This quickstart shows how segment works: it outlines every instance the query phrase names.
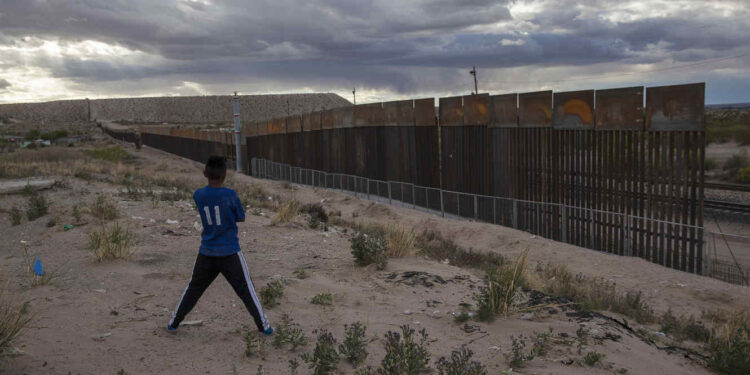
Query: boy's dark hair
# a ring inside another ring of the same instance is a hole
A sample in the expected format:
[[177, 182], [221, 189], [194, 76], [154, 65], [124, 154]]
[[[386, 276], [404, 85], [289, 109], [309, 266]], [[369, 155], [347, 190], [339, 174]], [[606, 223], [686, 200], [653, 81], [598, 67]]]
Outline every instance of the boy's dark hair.
[[208, 179], [213, 180], [217, 180], [221, 178], [226, 173], [227, 169], [227, 161], [226, 157], [213, 155], [208, 158], [205, 167], [205, 174]]

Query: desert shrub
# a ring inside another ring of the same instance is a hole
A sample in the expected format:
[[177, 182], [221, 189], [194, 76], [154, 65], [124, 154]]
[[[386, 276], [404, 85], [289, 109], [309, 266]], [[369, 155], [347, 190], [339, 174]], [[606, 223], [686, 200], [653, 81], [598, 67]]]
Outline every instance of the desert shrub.
[[28, 131], [27, 131], [25, 135], [26, 140], [31, 141], [35, 140], [40, 138], [41, 133], [40, 130], [36, 129], [32, 129]]
[[487, 373], [485, 366], [478, 361], [472, 361], [473, 351], [464, 346], [460, 350], [452, 351], [450, 361], [444, 357], [439, 358], [437, 364], [438, 375], [486, 375]]
[[641, 323], [648, 323], [653, 322], [655, 318], [653, 310], [643, 299], [640, 291], [635, 292], [629, 291], [623, 294], [617, 292], [615, 283], [598, 278], [588, 278], [581, 274], [575, 275], [569, 272], [565, 266], [548, 264], [544, 265], [539, 264], [536, 269], [543, 282], [543, 291], [548, 294], [566, 298], [577, 303], [583, 310], [609, 310], [630, 317]]
[[48, 209], [49, 203], [42, 194], [32, 194], [28, 200], [26, 213], [28, 221], [33, 221], [40, 217], [44, 216], [48, 213]]
[[586, 354], [583, 359], [583, 363], [587, 365], [588, 366], [594, 366], [600, 363], [607, 356], [603, 354], [596, 351], [592, 351], [587, 353]]
[[40, 134], [39, 137], [44, 140], [49, 140], [51, 141], [68, 136], [68, 131], [63, 129], [57, 129], [59, 130], [48, 131], [50, 132], [45, 132]]
[[299, 347], [306, 345], [308, 343], [308, 339], [299, 325], [287, 314], [282, 314], [281, 323], [276, 328], [276, 330], [273, 343], [276, 348], [280, 348], [288, 344], [290, 346], [290, 350], [294, 351]]
[[322, 329], [320, 330], [316, 330], [317, 338], [316, 346], [312, 355], [306, 353], [302, 355], [302, 360], [308, 364], [309, 368], [313, 370], [313, 375], [326, 375], [334, 373], [337, 369], [340, 358], [339, 354], [336, 350], [336, 341], [332, 334], [326, 330]]
[[28, 302], [17, 304], [16, 305], [6, 289], [0, 287], [0, 358], [8, 353], [12, 349], [14, 344], [20, 337], [24, 328], [31, 322], [32, 316], [27, 312], [28, 306]]
[[732, 156], [726, 160], [723, 166], [723, 169], [729, 171], [737, 171], [747, 166], [750, 162], [747, 151], [743, 149], [741, 152]]
[[750, 314], [744, 311], [740, 310], [727, 317], [726, 321], [714, 328], [712, 335], [707, 346], [708, 358], [707, 364], [712, 369], [720, 373], [736, 375], [750, 373], [750, 341]]
[[428, 370], [428, 366], [430, 354], [427, 348], [428, 342], [428, 336], [425, 329], [420, 330], [417, 337], [415, 330], [407, 325], [401, 326], [401, 333], [392, 331], [387, 332], [385, 336], [386, 339], [385, 346], [386, 353], [381, 363], [379, 374], [384, 375], [415, 375]]
[[311, 301], [312, 304], [323, 305], [328, 306], [333, 304], [333, 297], [331, 293], [319, 293], [312, 298]]
[[510, 352], [504, 354], [507, 364], [513, 368], [518, 368], [523, 367], [526, 362], [532, 360], [534, 357], [533, 353], [530, 352], [526, 353], [526, 340], [523, 335], [519, 335], [519, 337], [511, 336], [512, 343]]
[[317, 216], [311, 215], [308, 220], [308, 226], [312, 229], [318, 229], [320, 225], [320, 220]]
[[385, 237], [388, 251], [387, 255], [393, 257], [403, 257], [413, 252], [416, 240], [416, 235], [412, 229], [407, 229], [401, 226], [389, 225], [386, 230], [386, 235]]
[[102, 225], [99, 229], [94, 231], [89, 234], [88, 249], [92, 251], [97, 261], [121, 259], [128, 259], [133, 254], [134, 250], [132, 247], [134, 240], [134, 234], [128, 229], [122, 227], [117, 221], [113, 225], [109, 226]]
[[708, 171], [716, 169], [718, 166], [718, 164], [715, 159], [706, 157], [704, 161], [704, 170]]
[[299, 212], [300, 205], [298, 201], [294, 200], [290, 200], [281, 205], [278, 211], [276, 216], [272, 220], [272, 224], [277, 224], [286, 223], [292, 221]]
[[49, 228], [54, 227], [56, 224], [56, 220], [54, 218], [50, 218], [47, 223], [46, 226]]
[[308, 273], [302, 268], [298, 268], [293, 271], [294, 275], [299, 279], [305, 279], [309, 277]]
[[35, 194], [36, 194], [36, 189], [28, 183], [27, 183], [21, 191], [21, 194], [25, 196], [31, 196]]
[[366, 266], [374, 263], [377, 269], [381, 270], [385, 268], [387, 263], [386, 250], [386, 243], [382, 236], [373, 234], [360, 234], [350, 239], [351, 245], [351, 252], [355, 259], [355, 262], [360, 266]]
[[22, 214], [21, 210], [17, 207], [16, 208], [15, 206], [10, 209], [9, 213], [11, 224], [14, 226], [20, 225], [22, 220]]
[[298, 360], [295, 358], [289, 360], [288, 363], [291, 375], [297, 375], [298, 373], [298, 369], [300, 364]]
[[80, 222], [82, 218], [82, 214], [81, 212], [78, 204], [77, 204], [72, 207], [72, 211], [71, 216], [73, 217], [74, 221], [75, 224], [81, 223]]
[[750, 165], [747, 165], [739, 170], [737, 178], [739, 182], [744, 183], [750, 183]]
[[499, 314], [505, 314], [509, 312], [512, 305], [513, 301], [521, 287], [525, 285], [524, 272], [526, 263], [527, 251], [526, 249], [517, 259], [513, 264], [504, 265], [488, 271], [485, 278], [485, 284], [474, 296], [478, 309], [477, 316], [481, 321], [492, 321]]
[[690, 340], [698, 342], [707, 342], [710, 337], [710, 333], [709, 329], [699, 322], [697, 322], [693, 316], [687, 317], [685, 316], [675, 317], [670, 308], [659, 318], [661, 332], [670, 335], [677, 341]]
[[119, 216], [119, 212], [118, 208], [116, 204], [112, 199], [107, 196], [103, 194], [97, 194], [96, 198], [95, 198], [90, 207], [90, 211], [91, 215], [103, 222], [113, 220]]
[[301, 211], [310, 215], [311, 219], [316, 218], [318, 222], [328, 223], [328, 215], [323, 207], [320, 203], [313, 203], [311, 204], [306, 204], [302, 206]]
[[88, 156], [97, 159], [113, 162], [120, 162], [132, 159], [133, 158], [125, 149], [118, 145], [110, 147], [83, 151]]
[[532, 339], [533, 340], [533, 344], [531, 352], [533, 356], [538, 356], [542, 357], [546, 356], [551, 348], [551, 341], [553, 329], [550, 327], [548, 332], [538, 333], [534, 332]]
[[339, 352], [356, 368], [365, 361], [368, 356], [367, 348], [366, 333], [366, 326], [358, 321], [350, 325], [345, 325], [345, 338], [343, 342], [339, 347]]
[[266, 307], [271, 308], [277, 306], [281, 297], [283, 296], [284, 285], [282, 281], [278, 280], [273, 280], [260, 290], [260, 295], [262, 304]]
[[476, 252], [470, 249], [465, 249], [455, 244], [452, 240], [444, 238], [439, 232], [431, 230], [426, 230], [417, 237], [415, 247], [429, 258], [440, 261], [448, 260], [450, 264], [461, 267], [470, 267], [486, 269], [492, 269], [507, 263], [506, 259], [501, 255], [494, 253], [482, 253]]
[[259, 332], [249, 328], [245, 328], [245, 332], [243, 337], [245, 344], [245, 356], [249, 358], [254, 356], [258, 356], [263, 359], [265, 359], [266, 353], [266, 342]]

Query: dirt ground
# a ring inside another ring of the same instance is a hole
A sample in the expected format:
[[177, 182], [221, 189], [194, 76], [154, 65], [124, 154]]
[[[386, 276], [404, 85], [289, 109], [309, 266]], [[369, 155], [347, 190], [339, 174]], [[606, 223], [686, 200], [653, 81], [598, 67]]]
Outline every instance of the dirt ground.
[[[115, 374], [121, 369], [130, 374], [255, 374], [260, 364], [267, 374], [289, 374], [288, 361], [314, 349], [313, 329], [327, 328], [342, 342], [344, 325], [360, 320], [367, 326], [369, 356], [366, 363], [377, 368], [384, 354], [384, 334], [404, 324], [426, 329], [430, 337], [431, 364], [466, 344], [493, 375], [509, 369], [503, 354], [510, 353], [511, 337], [552, 330], [558, 342], [547, 356], [537, 358], [512, 372], [527, 374], [612, 374], [618, 371], [634, 374], [704, 374], [710, 372], [678, 352], [663, 350], [641, 339], [607, 318], [558, 307], [516, 313], [489, 323], [455, 324], [451, 313], [461, 310], [460, 303], [473, 303], [472, 295], [482, 283], [482, 273], [414, 256], [390, 260], [385, 271], [355, 266], [350, 251], [351, 228], [330, 227], [328, 231], [309, 229], [303, 215], [288, 224], [271, 226], [272, 211], [262, 210], [262, 216], [247, 214], [247, 221], [239, 224], [240, 242], [257, 289], [276, 277], [287, 284], [280, 305], [266, 311], [273, 325], [286, 312], [305, 330], [312, 343], [294, 352], [269, 346], [266, 358], [245, 358], [242, 327], [254, 324], [227, 283], [218, 277], [186, 320], [202, 320], [202, 325], [181, 327], [175, 335], [164, 329], [190, 275], [201, 237], [195, 226], [200, 220], [189, 201], [162, 202], [156, 207], [149, 201], [133, 201], [118, 197], [122, 223], [136, 234], [136, 252], [131, 260], [97, 263], [86, 247], [89, 233], [97, 228], [93, 218], [84, 214], [85, 223], [65, 232], [61, 225], [70, 223], [73, 204], [89, 204], [98, 192], [116, 193], [121, 186], [72, 178], [45, 194], [53, 202], [49, 216], [57, 218], [55, 227], [47, 228], [47, 217], [12, 227], [7, 215], [0, 216], [1, 277], [18, 298], [29, 300], [36, 318], [25, 331], [18, 348], [21, 352], [0, 365], [0, 374]], [[640, 290], [658, 313], [670, 308], [677, 314], [700, 315], [702, 311], [750, 307], [750, 289], [665, 268], [640, 259], [615, 256], [560, 243], [512, 229], [480, 223], [444, 219], [410, 209], [359, 200], [350, 195], [233, 175], [234, 183], [255, 183], [287, 199], [293, 197], [303, 203], [322, 202], [326, 210], [340, 210], [343, 219], [365, 222], [392, 223], [408, 227], [437, 230], [460, 245], [482, 251], [498, 252], [512, 259], [528, 248], [530, 265], [547, 262], [566, 265], [572, 272], [614, 280], [620, 290]], [[58, 270], [63, 277], [52, 286], [30, 287], [23, 265], [21, 240], [28, 242], [30, 254], [40, 256], [47, 270]], [[200, 178], [201, 165], [146, 147], [137, 154], [141, 163], [166, 163], [184, 175]], [[579, 364], [581, 357], [592, 350], [606, 355], [601, 364], [591, 367]], [[309, 300], [315, 295], [326, 292], [334, 294], [333, 306], [312, 305]], [[26, 198], [20, 195], [0, 196], [1, 207], [23, 205]], [[574, 341], [581, 327], [591, 338], [579, 354]], [[420, 271], [429, 283], [412, 283], [403, 272]], [[352, 367], [343, 360], [338, 373], [354, 374]], [[293, 271], [303, 268], [310, 277], [298, 280]], [[622, 321], [617, 314], [603, 313]], [[644, 327], [653, 333], [659, 327]], [[301, 375], [311, 371], [301, 367]]]

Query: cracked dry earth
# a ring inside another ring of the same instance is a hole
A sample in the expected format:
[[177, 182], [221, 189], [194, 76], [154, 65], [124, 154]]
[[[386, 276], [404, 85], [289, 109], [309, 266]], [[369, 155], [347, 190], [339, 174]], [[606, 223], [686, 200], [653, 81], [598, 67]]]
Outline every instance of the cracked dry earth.
[[[377, 368], [384, 354], [384, 334], [406, 323], [417, 329], [425, 328], [430, 338], [430, 365], [466, 344], [493, 375], [509, 369], [504, 356], [511, 351], [511, 336], [524, 335], [530, 348], [532, 333], [551, 332], [549, 352], [512, 371], [527, 374], [610, 374], [618, 371], [633, 374], [704, 374], [710, 372], [681, 353], [653, 343], [628, 328], [635, 324], [613, 313], [585, 313], [536, 292], [525, 292], [518, 312], [486, 324], [474, 321], [455, 323], [452, 314], [462, 310], [482, 283], [482, 273], [415, 256], [389, 260], [386, 270], [355, 266], [349, 250], [352, 229], [330, 226], [328, 231], [309, 229], [304, 215], [284, 225], [271, 225], [272, 211], [262, 210], [258, 216], [248, 213], [246, 223], [239, 223], [240, 241], [257, 289], [274, 279], [282, 279], [286, 287], [280, 305], [266, 310], [272, 324], [287, 312], [305, 331], [312, 342], [294, 352], [269, 345], [266, 359], [244, 357], [243, 326], [253, 326], [250, 317], [226, 281], [218, 277], [186, 319], [203, 321], [201, 325], [182, 327], [176, 335], [164, 330], [171, 313], [190, 276], [200, 239], [195, 223], [200, 220], [189, 201], [162, 202], [156, 207], [149, 201], [131, 201], [115, 195], [121, 211], [119, 222], [135, 232], [135, 253], [132, 259], [98, 263], [86, 249], [88, 234], [97, 228], [93, 218], [84, 214], [85, 223], [65, 232], [61, 225], [69, 223], [72, 204], [89, 204], [97, 192], [115, 194], [120, 187], [106, 183], [68, 179], [63, 185], [42, 193], [52, 201], [50, 216], [57, 218], [57, 226], [46, 228], [47, 217], [12, 227], [6, 214], [0, 218], [2, 268], [0, 275], [19, 299], [30, 300], [35, 317], [19, 342], [17, 354], [0, 365], [0, 374], [115, 374], [121, 369], [130, 374], [203, 374], [254, 373], [260, 364], [268, 374], [289, 374], [288, 361], [314, 349], [313, 329], [328, 328], [341, 343], [345, 324], [362, 321], [367, 327], [369, 357], [365, 363]], [[479, 223], [442, 219], [422, 212], [360, 200], [346, 194], [287, 185], [234, 174], [233, 183], [257, 183], [273, 194], [307, 203], [322, 201], [326, 210], [339, 210], [345, 219], [362, 222], [395, 223], [420, 230], [434, 229], [461, 245], [483, 251], [497, 251], [512, 259], [528, 247], [530, 265], [548, 261], [567, 265], [572, 272], [613, 279], [622, 290], [637, 289], [659, 313], [670, 307], [677, 314], [697, 314], [709, 308], [747, 307], [750, 296], [747, 289], [663, 268], [638, 259], [614, 256], [551, 241], [508, 228]], [[47, 270], [58, 270], [62, 277], [52, 286], [31, 287], [24, 273], [21, 240], [28, 241], [30, 254], [41, 256]], [[142, 163], [167, 163], [186, 176], [200, 177], [201, 165], [147, 148], [136, 154]], [[582, 357], [592, 350], [606, 355], [601, 362], [593, 367], [582, 364]], [[332, 293], [332, 306], [311, 305], [310, 299], [318, 293]], [[25, 196], [0, 196], [1, 206], [24, 205]], [[338, 373], [350, 374], [355, 371], [343, 360]], [[309, 277], [300, 280], [294, 273], [302, 268]]]

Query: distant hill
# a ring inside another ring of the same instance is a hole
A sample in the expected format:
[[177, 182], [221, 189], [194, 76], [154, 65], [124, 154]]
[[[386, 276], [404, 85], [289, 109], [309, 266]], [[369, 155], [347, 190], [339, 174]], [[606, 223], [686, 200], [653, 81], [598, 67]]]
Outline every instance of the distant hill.
[[720, 104], [716, 104], [706, 105], [705, 107], [708, 109], [750, 109], [750, 102], [746, 103], [734, 103]]

